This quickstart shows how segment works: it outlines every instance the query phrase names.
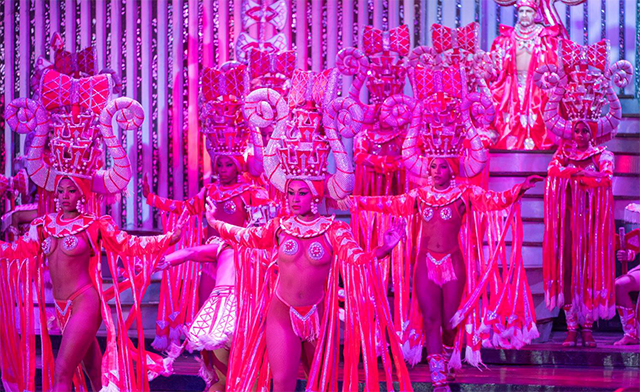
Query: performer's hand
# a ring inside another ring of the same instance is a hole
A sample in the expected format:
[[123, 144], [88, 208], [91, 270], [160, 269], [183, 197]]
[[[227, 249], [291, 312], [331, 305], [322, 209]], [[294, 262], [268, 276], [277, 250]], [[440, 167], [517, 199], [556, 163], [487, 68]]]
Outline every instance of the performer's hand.
[[206, 210], [205, 214], [208, 224], [212, 227], [214, 226], [214, 222], [218, 220], [215, 217], [215, 215], [217, 208], [214, 201], [209, 197], [206, 198], [205, 206]]
[[183, 230], [184, 225], [185, 225], [189, 218], [189, 214], [187, 210], [185, 209], [180, 216], [176, 224], [176, 227], [172, 234], [170, 245], [174, 245], [179, 242], [182, 236]]
[[627, 249], [629, 250], [618, 250], [616, 254], [618, 261], [623, 262], [628, 262], [632, 261], [635, 257], [635, 252], [631, 251], [633, 250]]
[[149, 185], [147, 173], [144, 173], [143, 180], [142, 193], [145, 198], [147, 198], [150, 192], [150, 185]]
[[406, 238], [406, 220], [402, 218], [395, 220], [392, 224], [390, 228], [384, 233], [383, 238], [383, 245], [378, 249], [379, 251], [376, 255], [379, 259], [387, 256], [393, 249], [402, 239]]
[[585, 170], [579, 172], [582, 176], [586, 177], [597, 178], [603, 178], [608, 176], [607, 174], [602, 172], [589, 170]]
[[544, 178], [540, 176], [536, 175], [532, 175], [532, 176], [527, 177], [527, 179], [523, 182], [521, 190], [521, 194], [534, 187], [536, 183], [543, 181], [544, 181]]
[[162, 256], [156, 265], [153, 270], [154, 274], [156, 272], [163, 271], [171, 267], [171, 265], [169, 261], [168, 262], [166, 256]]

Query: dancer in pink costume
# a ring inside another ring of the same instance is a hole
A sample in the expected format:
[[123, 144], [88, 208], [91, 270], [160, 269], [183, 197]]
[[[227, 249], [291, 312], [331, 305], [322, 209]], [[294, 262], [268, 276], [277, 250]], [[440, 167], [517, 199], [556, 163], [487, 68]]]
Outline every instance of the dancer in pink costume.
[[[294, 389], [300, 360], [308, 372], [307, 390], [322, 391], [337, 391], [338, 373], [342, 374], [345, 391], [358, 389], [360, 358], [364, 358], [364, 390], [379, 389], [379, 372], [376, 358], [373, 319], [382, 319], [382, 339], [390, 339], [391, 356], [384, 351], [384, 379], [389, 389], [393, 380], [392, 368], [395, 363], [400, 390], [412, 390], [391, 320], [375, 257], [384, 257], [400, 239], [401, 224], [387, 234], [384, 246], [365, 254], [356, 244], [347, 225], [331, 216], [318, 215], [318, 206], [326, 194], [341, 205], [353, 186], [353, 170], [338, 135], [353, 135], [362, 120], [362, 113], [354, 102], [347, 98], [334, 101], [337, 77], [335, 70], [326, 70], [319, 74], [295, 70], [287, 103], [275, 90], [263, 89], [250, 93], [245, 111], [252, 122], [261, 127], [275, 125], [274, 134], [265, 151], [265, 170], [271, 182], [287, 194], [289, 217], [276, 217], [263, 228], [239, 228], [213, 219], [213, 214], [207, 215], [223, 238], [248, 246], [270, 249], [273, 254], [266, 281], [259, 299], [261, 316], [249, 321], [250, 328], [245, 341], [234, 339], [229, 379], [234, 381], [229, 390], [244, 391], [268, 389], [273, 378], [273, 391], [289, 391]], [[344, 369], [339, 371], [338, 363], [341, 334], [339, 326], [339, 284], [343, 285], [345, 294]], [[326, 162], [331, 151], [335, 155], [336, 173], [329, 176]]]
[[541, 14], [538, 0], [518, 0], [516, 4], [518, 12], [518, 21], [515, 27], [500, 25], [500, 34], [492, 44], [491, 53], [495, 63], [499, 68], [498, 77], [490, 85], [497, 114], [495, 126], [501, 136], [495, 148], [506, 149], [551, 149], [554, 143], [545, 126], [542, 113], [547, 101], [547, 95], [533, 83], [533, 74], [538, 67], [548, 64], [557, 64], [557, 50], [560, 26], [545, 27], [541, 22]]
[[[450, 367], [460, 367], [462, 345], [467, 344], [466, 360], [476, 366], [480, 364], [480, 343], [519, 348], [537, 335], [533, 305], [520, 254], [522, 235], [516, 202], [519, 196], [541, 179], [535, 176], [503, 193], [483, 190], [479, 187], [456, 183], [455, 176], [472, 177], [481, 171], [486, 161], [486, 154], [474, 123], [489, 123], [494, 115], [489, 97], [467, 92], [464, 71], [455, 67], [429, 68], [418, 65], [413, 72], [412, 82], [416, 101], [404, 96], [393, 96], [383, 104], [395, 106], [392, 110], [411, 113], [409, 132], [402, 149], [405, 165], [414, 175], [430, 179], [429, 185], [399, 196], [385, 197], [353, 197], [356, 208], [409, 217], [413, 243], [403, 262], [409, 262], [411, 253], [417, 255], [413, 273], [413, 295], [410, 306], [410, 316], [402, 331], [403, 349], [407, 361], [412, 364], [419, 363], [424, 343], [435, 391], [448, 391], [447, 362], [443, 354], [443, 344], [454, 346]], [[503, 259], [505, 233], [510, 226], [513, 230], [513, 250], [510, 261]], [[486, 260], [474, 250], [483, 247], [484, 233], [491, 233], [488, 239], [491, 258]], [[498, 210], [513, 206], [506, 221]], [[424, 145], [426, 156], [418, 149], [418, 138]], [[498, 269], [498, 263], [502, 263], [502, 273]], [[489, 228], [483, 222], [490, 222]]]
[[[144, 345], [136, 346], [127, 334], [135, 321], [138, 341], [144, 342], [140, 304], [149, 282], [149, 277], [156, 261], [168, 246], [180, 238], [181, 224], [172, 233], [158, 237], [137, 238], [119, 230], [109, 216], [98, 216], [101, 204], [113, 199], [126, 187], [132, 172], [126, 153], [113, 134], [112, 123], [114, 119], [125, 131], [140, 127], [145, 116], [142, 107], [132, 99], [112, 97], [113, 80], [109, 74], [77, 79], [47, 69], [42, 76], [39, 102], [21, 98], [12, 102], [7, 109], [6, 117], [10, 126], [19, 133], [35, 132], [35, 137], [28, 154], [26, 168], [33, 183], [53, 193], [56, 212], [35, 219], [28, 234], [14, 243], [1, 243], [0, 248], [0, 274], [6, 285], [2, 291], [3, 311], [0, 315], [2, 340], [8, 347], [3, 351], [2, 372], [4, 385], [11, 390], [35, 390], [35, 340], [34, 293], [40, 305], [39, 310], [42, 358], [43, 390], [71, 391], [73, 380], [76, 390], [87, 390], [80, 364], [84, 364], [94, 390], [122, 391], [149, 390], [148, 380], [170, 371], [159, 356], [146, 352]], [[63, 337], [54, 367], [53, 354], [48, 334], [44, 300], [43, 272], [50, 271], [58, 321]], [[101, 251], [104, 247], [107, 254], [107, 264], [112, 277], [119, 276], [119, 262], [124, 266], [122, 280], [114, 279], [110, 287], [104, 287], [101, 270]], [[107, 349], [102, 357], [95, 335], [102, 320], [107, 330]], [[113, 169], [102, 170], [103, 141], [114, 161]], [[128, 289], [134, 301], [125, 318], [121, 295]], [[20, 319], [16, 321], [15, 307], [20, 310]], [[45, 150], [51, 151], [46, 160]]]
[[[244, 161], [250, 136], [254, 138], [254, 156], [256, 160], [262, 161], [262, 145], [259, 132], [245, 121], [242, 111], [248, 82], [247, 67], [241, 63], [229, 62], [216, 69], [208, 68], [203, 71], [202, 87], [203, 105], [201, 109], [201, 132], [207, 137], [207, 148], [211, 157], [216, 182], [207, 185], [194, 197], [185, 201], [176, 201], [162, 198], [149, 192], [148, 185], [142, 190], [149, 204], [168, 213], [169, 228], [181, 212], [186, 210], [192, 218], [189, 224], [189, 234], [179, 247], [190, 248], [212, 243], [210, 247], [200, 248], [196, 255], [212, 252], [206, 259], [215, 258], [216, 264], [187, 263], [163, 272], [163, 278], [154, 348], [169, 351], [170, 357], [174, 358], [181, 353], [180, 334], [184, 333], [187, 338], [186, 349], [201, 351], [202, 359], [200, 374], [210, 390], [224, 390], [230, 343], [235, 328], [236, 308], [236, 264], [244, 264], [235, 258], [265, 258], [257, 252], [222, 243], [211, 226], [203, 229], [203, 218], [205, 199], [211, 197], [219, 206], [217, 219], [239, 226], [246, 226], [253, 223], [257, 217], [264, 221], [275, 214], [276, 210], [269, 200], [265, 189], [254, 184], [246, 175], [251, 164]], [[251, 278], [259, 280], [258, 276], [245, 272], [247, 285]], [[259, 270], [260, 263], [256, 263], [255, 271]], [[183, 331], [183, 325], [190, 329]]]
[[630, 223], [637, 228], [628, 233], [624, 233], [624, 229], [620, 228], [620, 235], [616, 235], [616, 243], [617, 247], [616, 258], [623, 264], [622, 275], [615, 280], [616, 302], [622, 325], [624, 336], [614, 344], [617, 345], [635, 345], [640, 343], [638, 336], [638, 329], [639, 327], [637, 315], [638, 311], [638, 304], [633, 304], [630, 293], [640, 291], [640, 265], [627, 272], [627, 263], [632, 262], [640, 251], [640, 228], [637, 227], [640, 222], [640, 204], [632, 203], [625, 207], [625, 223]]
[[[629, 62], [622, 60], [610, 66], [608, 62], [609, 44], [604, 40], [590, 46], [580, 46], [568, 40], [562, 40], [559, 49], [560, 66], [543, 66], [536, 71], [534, 78], [537, 86], [552, 91], [543, 116], [548, 129], [563, 141], [549, 165], [545, 191], [545, 230], [543, 248], [543, 270], [546, 304], [549, 309], [563, 308], [566, 314], [568, 333], [564, 346], [575, 346], [578, 338], [578, 325], [582, 327], [583, 346], [596, 347], [591, 330], [593, 322], [601, 318], [608, 319], [614, 316], [614, 245], [615, 229], [613, 211], [612, 179], [614, 156], [601, 144], [615, 136], [622, 110], [614, 88], [627, 86], [633, 71]], [[601, 109], [609, 104], [609, 111], [604, 116]]]

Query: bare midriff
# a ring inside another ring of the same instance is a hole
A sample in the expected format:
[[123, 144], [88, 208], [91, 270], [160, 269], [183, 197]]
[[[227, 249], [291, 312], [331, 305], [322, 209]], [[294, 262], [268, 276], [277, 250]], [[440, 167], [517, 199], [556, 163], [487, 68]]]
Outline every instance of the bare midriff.
[[64, 249], [63, 244], [64, 238], [57, 239], [51, 236], [51, 252], [48, 256], [49, 271], [53, 285], [53, 295], [55, 299], [64, 300], [81, 288], [92, 282], [88, 269], [91, 256], [93, 251], [88, 241], [87, 233], [85, 231], [75, 234], [78, 242], [75, 248], [68, 250]]
[[[306, 306], [316, 304], [323, 296], [332, 261], [332, 249], [324, 235], [303, 239], [294, 237], [283, 232], [278, 235], [279, 248], [278, 252], [279, 282], [277, 289], [280, 296], [292, 306]], [[284, 251], [287, 241], [295, 241], [297, 245], [297, 252], [288, 254]], [[322, 256], [318, 257], [318, 244], [322, 249]], [[316, 255], [313, 259], [310, 254]]]

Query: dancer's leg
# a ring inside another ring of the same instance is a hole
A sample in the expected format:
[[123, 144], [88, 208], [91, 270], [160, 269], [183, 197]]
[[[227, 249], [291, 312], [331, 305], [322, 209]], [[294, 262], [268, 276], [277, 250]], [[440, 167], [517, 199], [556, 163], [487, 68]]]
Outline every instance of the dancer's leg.
[[451, 255], [453, 265], [457, 280], [451, 281], [444, 284], [442, 288], [442, 296], [444, 300], [442, 302], [442, 319], [443, 343], [448, 346], [453, 346], [456, 333], [456, 330], [451, 325], [451, 320], [460, 306], [460, 304], [466, 282], [466, 270], [463, 258], [461, 252], [457, 252]]
[[302, 345], [300, 340], [293, 331], [289, 317], [289, 307], [284, 304], [278, 299], [274, 298], [271, 303], [267, 315], [265, 336], [267, 353], [272, 372], [273, 384], [272, 392], [289, 392], [295, 390], [297, 379], [297, 374], [301, 358]]
[[82, 362], [84, 366], [84, 370], [88, 375], [93, 391], [100, 391], [102, 388], [102, 382], [101, 378], [102, 374], [102, 353], [98, 343], [98, 339], [94, 337], [93, 341], [86, 354]]
[[93, 287], [80, 295], [74, 300], [72, 313], [64, 331], [59, 351], [55, 363], [54, 385], [52, 392], [66, 392], [72, 390], [72, 380], [75, 370], [80, 363], [86, 356], [89, 350], [95, 342], [96, 333], [101, 322], [100, 303], [98, 294]]
[[441, 332], [442, 320], [442, 289], [432, 281], [428, 279], [427, 269], [424, 259], [417, 261], [415, 277], [414, 292], [417, 297], [418, 302], [423, 318], [423, 324], [425, 336], [425, 345], [428, 354], [442, 354], [442, 336]]

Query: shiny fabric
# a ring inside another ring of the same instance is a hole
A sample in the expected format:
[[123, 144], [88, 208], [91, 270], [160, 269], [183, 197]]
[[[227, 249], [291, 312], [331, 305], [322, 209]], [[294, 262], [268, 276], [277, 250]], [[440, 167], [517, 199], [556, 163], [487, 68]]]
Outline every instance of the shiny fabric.
[[557, 56], [559, 27], [543, 27], [539, 35], [531, 41], [533, 50], [526, 78], [518, 77], [516, 66], [516, 53], [518, 42], [515, 28], [501, 25], [500, 34], [493, 42], [491, 52], [497, 59], [500, 69], [498, 78], [489, 86], [496, 109], [495, 129], [500, 133], [500, 139], [494, 148], [505, 149], [525, 149], [525, 139], [530, 136], [533, 140], [535, 149], [550, 149], [554, 143], [545, 127], [542, 111], [548, 99], [546, 94], [534, 84], [533, 73], [539, 67], [546, 64], [556, 64], [558, 60]]
[[[573, 304], [580, 325], [588, 321], [612, 318], [615, 313], [614, 290], [615, 268], [614, 249], [615, 245], [614, 204], [610, 177], [613, 173], [613, 155], [603, 148], [594, 149], [592, 153], [572, 157], [581, 160], [571, 160], [572, 155], [562, 147], [556, 153], [549, 166], [545, 189], [544, 207], [545, 227], [543, 242], [543, 276], [546, 306], [550, 309], [561, 307], [566, 303]], [[581, 169], [570, 162], [586, 162], [595, 162], [596, 170], [609, 175], [602, 178], [590, 178], [574, 175]], [[571, 298], [564, 298], [566, 263], [571, 270]]]

